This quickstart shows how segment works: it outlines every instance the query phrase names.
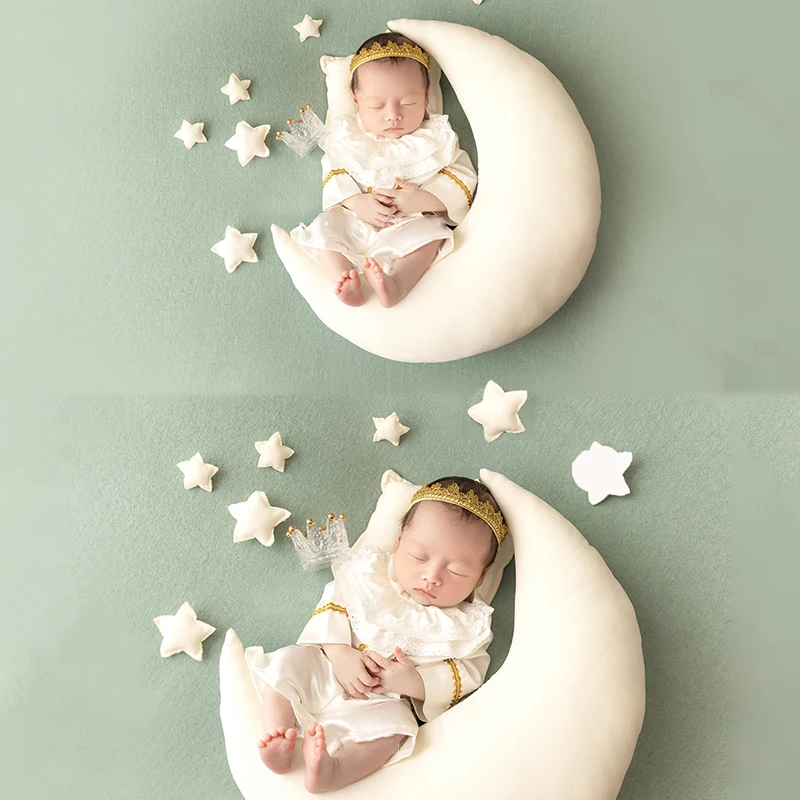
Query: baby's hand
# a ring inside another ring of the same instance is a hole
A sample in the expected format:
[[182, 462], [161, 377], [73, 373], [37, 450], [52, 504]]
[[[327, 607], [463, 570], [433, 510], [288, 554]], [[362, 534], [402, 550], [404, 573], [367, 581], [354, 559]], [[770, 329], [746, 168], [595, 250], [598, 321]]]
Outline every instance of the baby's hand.
[[438, 198], [414, 184], [397, 177], [394, 184], [399, 188], [392, 189], [376, 188], [373, 193], [379, 197], [382, 201], [393, 204], [396, 209], [395, 217], [404, 217], [410, 214], [429, 211], [436, 212], [446, 211], [445, 207]]
[[423, 700], [425, 695], [424, 682], [414, 664], [408, 658], [398, 646], [394, 651], [394, 657], [397, 661], [392, 661], [370, 650], [364, 652], [369, 656], [380, 666], [380, 685], [371, 690], [384, 695], [387, 691]]
[[373, 193], [354, 195], [340, 204], [353, 211], [363, 220], [378, 230], [385, 228], [392, 224], [396, 209], [393, 203]]
[[349, 646], [345, 645], [334, 649], [324, 648], [331, 663], [336, 679], [348, 695], [362, 699], [368, 699], [364, 692], [372, 691], [373, 687], [380, 683], [380, 679], [372, 675], [369, 670], [378, 671], [378, 665], [367, 655]]

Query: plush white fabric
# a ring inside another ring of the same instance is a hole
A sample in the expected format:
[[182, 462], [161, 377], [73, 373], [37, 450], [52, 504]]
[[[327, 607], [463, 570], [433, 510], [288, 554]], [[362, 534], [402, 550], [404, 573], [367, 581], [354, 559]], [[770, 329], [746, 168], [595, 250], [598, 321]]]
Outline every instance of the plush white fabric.
[[[645, 697], [644, 670], [640, 633], [632, 604], [600, 555], [569, 522], [543, 501], [498, 473], [481, 469], [480, 478], [492, 490], [511, 531], [500, 551], [513, 536], [516, 572], [514, 637], [507, 657], [500, 669], [483, 685], [452, 708], [421, 727], [413, 755], [335, 793], [350, 800], [372, 800], [376, 797], [411, 797], [425, 794], [425, 787], [447, 787], [447, 793], [461, 800], [484, 800], [497, 797], [524, 797], [530, 800], [614, 800], [633, 754], [643, 721]], [[229, 763], [236, 783], [246, 800], [304, 800], [302, 752], [297, 747], [289, 774], [275, 775], [262, 765], [255, 744], [261, 735], [257, 697], [239, 638], [229, 629], [220, 659], [221, 717]], [[415, 487], [389, 471], [383, 476], [383, 492], [368, 527], [353, 547], [371, 543], [387, 545]], [[485, 597], [492, 598], [498, 584], [487, 577]]]
[[559, 81], [538, 60], [501, 38], [470, 27], [438, 21], [400, 20], [388, 23], [390, 28], [415, 40], [438, 61], [447, 76], [471, 124], [478, 153], [479, 184], [473, 205], [456, 230], [454, 250], [431, 267], [403, 301], [391, 309], [384, 309], [370, 290], [365, 305], [350, 308], [337, 298], [319, 264], [276, 225], [271, 226], [276, 250], [298, 290], [325, 325], [360, 347], [385, 358], [408, 362], [440, 362], [462, 358], [502, 346], [532, 331], [560, 308], [582, 279], [595, 247], [600, 214], [599, 170], [592, 141], [576, 107]]

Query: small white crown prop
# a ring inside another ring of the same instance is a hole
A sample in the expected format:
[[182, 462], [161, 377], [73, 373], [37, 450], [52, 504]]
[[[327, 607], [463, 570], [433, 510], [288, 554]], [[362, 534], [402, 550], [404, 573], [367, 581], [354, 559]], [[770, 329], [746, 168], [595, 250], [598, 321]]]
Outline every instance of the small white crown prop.
[[276, 139], [285, 143], [295, 152], [303, 158], [313, 151], [326, 133], [326, 128], [317, 115], [313, 111], [310, 103], [305, 107], [300, 109], [300, 119], [296, 120], [287, 119], [288, 131], [277, 131]]
[[346, 516], [342, 514], [337, 516], [328, 513], [326, 525], [317, 525], [311, 517], [306, 520], [306, 530], [302, 531], [291, 525], [285, 534], [291, 539], [304, 570], [313, 571], [321, 569], [327, 566], [334, 560], [347, 554], [350, 550], [345, 525]]

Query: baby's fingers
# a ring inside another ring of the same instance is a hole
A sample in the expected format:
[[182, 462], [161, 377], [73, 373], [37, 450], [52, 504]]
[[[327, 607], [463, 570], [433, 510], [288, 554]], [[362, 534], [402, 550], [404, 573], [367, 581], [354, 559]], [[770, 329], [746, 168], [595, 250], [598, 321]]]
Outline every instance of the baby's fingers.
[[381, 670], [381, 668], [373, 659], [366, 655], [363, 655], [364, 661], [368, 669], [373, 670], [377, 672]]
[[368, 699], [366, 695], [362, 693], [356, 688], [354, 684], [347, 684], [347, 690], [350, 695], [355, 698]]

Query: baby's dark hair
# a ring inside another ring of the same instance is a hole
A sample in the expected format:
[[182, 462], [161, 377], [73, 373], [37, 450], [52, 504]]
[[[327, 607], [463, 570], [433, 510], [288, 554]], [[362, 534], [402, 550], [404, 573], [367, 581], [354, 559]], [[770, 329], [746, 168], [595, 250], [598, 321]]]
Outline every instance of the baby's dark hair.
[[[499, 511], [499, 506], [488, 488], [478, 481], [460, 476], [449, 476], [430, 481], [429, 483], [439, 483], [446, 487], [454, 483], [458, 485], [459, 490], [463, 492], [474, 491], [480, 501], [488, 501], [494, 510]], [[488, 567], [494, 562], [498, 548], [497, 538], [489, 525], [471, 512], [464, 508], [448, 503], [440, 501], [433, 502], [440, 502], [463, 522], [475, 521], [485, 527], [491, 540], [491, 546], [484, 567]], [[401, 532], [411, 522], [420, 503], [415, 503], [406, 512], [401, 520], [400, 527]]]
[[[366, 47], [370, 47], [377, 42], [382, 46], [392, 43], [400, 45], [406, 43], [414, 46], [418, 46], [415, 42], [399, 34], [393, 33], [383, 33], [369, 38], [357, 48], [356, 53]], [[354, 93], [358, 87], [358, 67], [351, 75], [350, 88]], [[430, 83], [428, 71], [423, 64], [413, 61], [418, 65], [422, 72], [426, 89]], [[381, 60], [396, 64], [410, 59], [393, 56]]]

